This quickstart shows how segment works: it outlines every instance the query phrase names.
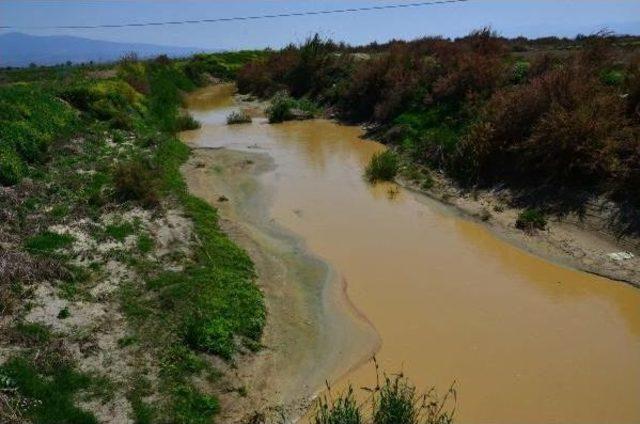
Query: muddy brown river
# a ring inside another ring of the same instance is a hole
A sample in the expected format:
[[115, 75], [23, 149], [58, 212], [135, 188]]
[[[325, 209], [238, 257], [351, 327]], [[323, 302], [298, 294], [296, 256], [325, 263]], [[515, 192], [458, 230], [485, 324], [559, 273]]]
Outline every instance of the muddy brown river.
[[[361, 139], [361, 129], [320, 120], [269, 125], [262, 117], [247, 125], [226, 126], [224, 117], [235, 108], [231, 86], [216, 87], [191, 95], [189, 102], [190, 111], [204, 126], [183, 136], [193, 146], [225, 149], [211, 151], [212, 168], [189, 180], [191, 189], [213, 201], [222, 193], [236, 203], [221, 211], [222, 216], [237, 222], [249, 238], [259, 239], [262, 234], [283, 234], [280, 252], [296, 249], [324, 264], [324, 273], [291, 279], [292, 292], [300, 291], [305, 300], [287, 299], [288, 290], [278, 290], [279, 308], [267, 290], [267, 302], [273, 315], [283, 314], [290, 302], [290, 322], [300, 319], [296, 310], [301, 305], [314, 305], [315, 312], [304, 318], [309, 330], [291, 330], [289, 342], [281, 344], [288, 358], [286, 372], [293, 376], [298, 366], [310, 393], [322, 389], [324, 377], [331, 379], [336, 387], [372, 385], [375, 371], [367, 360], [374, 352], [381, 366], [391, 373], [402, 369], [418, 387], [446, 389], [455, 379], [458, 392], [457, 423], [640, 423], [640, 291], [629, 286], [550, 263], [506, 243], [479, 224], [467, 220], [433, 200], [391, 184], [370, 185], [362, 179], [363, 168], [373, 153], [385, 148], [381, 144]], [[247, 163], [269, 163], [253, 175], [231, 174], [229, 163], [244, 157]], [[207, 176], [226, 183], [207, 196]], [[310, 353], [297, 355], [308, 344]]]

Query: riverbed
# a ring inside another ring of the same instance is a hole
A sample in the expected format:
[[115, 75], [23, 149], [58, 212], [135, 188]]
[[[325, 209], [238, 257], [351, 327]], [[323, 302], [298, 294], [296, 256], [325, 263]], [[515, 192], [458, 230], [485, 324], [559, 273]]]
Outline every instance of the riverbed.
[[369, 360], [374, 353], [381, 367], [389, 372], [403, 371], [418, 387], [447, 389], [454, 380], [458, 391], [457, 423], [640, 423], [640, 291], [636, 288], [548, 262], [498, 239], [480, 224], [465, 219], [438, 202], [390, 183], [370, 185], [361, 176], [370, 157], [385, 146], [362, 138], [362, 130], [321, 119], [270, 125], [260, 116], [248, 125], [226, 126], [225, 117], [236, 108], [232, 86], [217, 86], [194, 93], [188, 100], [190, 112], [203, 124], [201, 129], [184, 133], [183, 139], [198, 150], [184, 170], [191, 191], [219, 208], [224, 227], [254, 258], [269, 312], [264, 351], [240, 368], [249, 383], [249, 399], [254, 391], [256, 402], [296, 403], [302, 411], [305, 399], [323, 389], [325, 378], [338, 390], [350, 383], [356, 388], [373, 385], [376, 375]]

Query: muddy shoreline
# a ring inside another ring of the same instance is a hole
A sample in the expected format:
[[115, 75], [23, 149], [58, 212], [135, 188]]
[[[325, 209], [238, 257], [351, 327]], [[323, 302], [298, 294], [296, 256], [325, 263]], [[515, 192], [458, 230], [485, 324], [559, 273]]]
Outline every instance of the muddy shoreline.
[[[379, 347], [380, 341], [371, 324], [347, 299], [344, 285], [327, 263], [309, 253], [301, 240], [271, 222], [266, 215], [268, 200], [259, 184], [259, 176], [273, 168], [273, 163], [267, 154], [225, 149], [214, 149], [192, 146], [192, 156], [182, 169], [191, 193], [209, 202], [218, 209], [221, 226], [231, 239], [247, 251], [255, 264], [258, 276], [258, 283], [265, 296], [268, 318], [263, 338], [263, 349], [256, 354], [242, 355], [233, 366], [222, 363], [216, 364], [224, 372], [226, 389], [219, 393], [222, 409], [219, 419], [227, 423], [244, 423], [255, 417], [264, 417], [267, 422], [277, 422], [283, 413], [289, 420], [302, 416], [309, 408], [313, 398], [322, 387], [326, 379], [336, 380], [371, 357]], [[234, 391], [239, 387], [246, 387], [247, 395], [238, 397]], [[358, 339], [355, 348], [351, 342]], [[221, 195], [228, 199], [220, 202]]]
[[[640, 239], [628, 237], [618, 238], [606, 230], [606, 219], [594, 210], [588, 218], [582, 219], [572, 214], [562, 219], [555, 217], [549, 217], [546, 230], [528, 234], [516, 228], [515, 223], [520, 209], [512, 207], [508, 190], [499, 191], [481, 190], [474, 192], [464, 191], [458, 188], [446, 177], [439, 175], [434, 178], [435, 182], [432, 188], [425, 190], [415, 183], [401, 177], [397, 179], [398, 183], [412, 192], [429, 197], [458, 212], [460, 216], [481, 224], [495, 235], [514, 246], [554, 263], [627, 284], [640, 288]], [[616, 252], [630, 252], [635, 257], [625, 260], [614, 260], [607, 255]]]

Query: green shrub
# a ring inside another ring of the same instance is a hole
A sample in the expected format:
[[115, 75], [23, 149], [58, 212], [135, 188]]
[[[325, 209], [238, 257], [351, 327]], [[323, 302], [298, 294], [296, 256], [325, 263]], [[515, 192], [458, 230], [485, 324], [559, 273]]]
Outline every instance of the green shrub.
[[70, 317], [71, 315], [70, 311], [69, 311], [68, 307], [63, 307], [59, 312], [57, 316], [58, 319], [65, 319]]
[[24, 164], [16, 152], [6, 147], [0, 146], [0, 184], [7, 186], [17, 184], [22, 178], [24, 170]]
[[278, 123], [293, 119], [293, 115], [290, 110], [294, 107], [294, 103], [292, 98], [285, 93], [281, 92], [276, 94], [271, 101], [271, 105], [267, 108], [266, 112], [270, 123]]
[[229, 125], [249, 123], [253, 122], [251, 116], [244, 111], [240, 110], [241, 111], [234, 111], [229, 114], [226, 119], [227, 124]]
[[399, 161], [397, 155], [393, 152], [389, 150], [384, 150], [386, 151], [375, 153], [372, 157], [365, 170], [365, 175], [368, 181], [374, 183], [378, 181], [390, 181], [394, 179], [399, 169]]
[[511, 81], [517, 84], [521, 83], [525, 81], [528, 75], [530, 67], [530, 63], [525, 61], [517, 61], [513, 67]]
[[515, 223], [516, 228], [532, 234], [536, 230], [543, 230], [546, 228], [547, 222], [545, 217], [543, 213], [536, 209], [525, 209], [524, 211], [520, 212]]

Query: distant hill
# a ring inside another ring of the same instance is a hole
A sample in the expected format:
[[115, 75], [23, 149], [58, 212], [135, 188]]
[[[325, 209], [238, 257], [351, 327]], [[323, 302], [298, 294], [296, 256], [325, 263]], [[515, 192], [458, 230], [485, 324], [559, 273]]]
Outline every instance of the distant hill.
[[175, 57], [188, 55], [203, 50], [197, 48], [181, 47], [136, 43], [124, 43], [96, 40], [71, 36], [36, 36], [13, 32], [0, 35], [0, 67], [13, 66], [13, 67], [28, 66], [31, 62], [40, 65], [52, 65], [64, 63], [68, 61], [75, 63], [94, 61], [95, 62], [106, 62], [116, 60], [128, 53], [134, 52], [142, 58], [164, 54]]

